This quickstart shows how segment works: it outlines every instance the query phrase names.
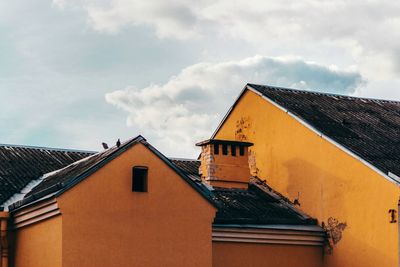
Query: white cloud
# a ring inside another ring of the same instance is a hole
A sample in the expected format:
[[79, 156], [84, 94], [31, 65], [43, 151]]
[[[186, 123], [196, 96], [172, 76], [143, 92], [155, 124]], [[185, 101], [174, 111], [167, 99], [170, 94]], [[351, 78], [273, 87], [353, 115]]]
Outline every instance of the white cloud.
[[[330, 1], [308, 0], [303, 1], [281, 0], [272, 1], [256, 0], [239, 0], [235, 1], [225, 0], [204, 0], [196, 1], [174, 0], [170, 1], [156, 0], [142, 1], [136, 0], [74, 0], [75, 6], [79, 6], [85, 9], [90, 23], [94, 29], [103, 32], [116, 33], [128, 26], [143, 26], [152, 27], [159, 38], [171, 38], [184, 39], [201, 36], [206, 38], [209, 42], [220, 36], [227, 36], [233, 40], [240, 39], [260, 47], [269, 47], [271, 51], [287, 47], [289, 51], [298, 51], [303, 52], [308, 49], [315, 50], [329, 46], [344, 50], [360, 68], [362, 73], [380, 78], [385, 78], [390, 74], [392, 78], [400, 69], [400, 20], [398, 15], [400, 11], [400, 1], [368, 1], [360, 0], [348, 1], [340, 0]], [[65, 7], [65, 2], [61, 0], [53, 0], [61, 7]]]
[[302, 88], [317, 88], [325, 91], [341, 93], [353, 93], [362, 81], [361, 77], [358, 73], [338, 71], [335, 67], [327, 67], [303, 61], [299, 59], [285, 59], [255, 56], [237, 61], [230, 61], [218, 63], [199, 63], [186, 68], [163, 84], [153, 84], [143, 88], [136, 88], [132, 86], [106, 94], [106, 101], [128, 112], [127, 124], [135, 128], [155, 141], [156, 146], [168, 153], [173, 151], [176, 155], [193, 156], [193, 147], [195, 142], [209, 137], [216, 126], [235, 99], [246, 82]]
[[[173, 37], [179, 39], [186, 39], [198, 35], [196, 27], [199, 18], [196, 12], [198, 6], [195, 2], [189, 3], [183, 0], [161, 1], [137, 1], [127, 0], [107, 1], [91, 0], [81, 1], [77, 0], [68, 2], [68, 5], [73, 7], [80, 6], [84, 8], [87, 12], [89, 24], [96, 30], [101, 32], [116, 33], [128, 26], [153, 26], [158, 37], [162, 38], [167, 37]], [[65, 0], [53, 0], [54, 5], [64, 9], [67, 4]]]

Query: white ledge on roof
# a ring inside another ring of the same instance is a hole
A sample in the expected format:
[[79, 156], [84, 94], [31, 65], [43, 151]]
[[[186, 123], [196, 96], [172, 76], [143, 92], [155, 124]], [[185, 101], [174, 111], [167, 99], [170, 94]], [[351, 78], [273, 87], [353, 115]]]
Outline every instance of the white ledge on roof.
[[4, 207], [4, 211], [9, 211], [8, 206], [14, 203], [23, 199], [32, 189], [38, 185], [46, 178], [72, 165], [75, 165], [80, 162], [85, 161], [94, 156], [98, 154], [98, 152], [87, 157], [83, 158], [68, 165], [60, 169], [49, 172], [45, 174], [37, 179], [30, 181], [21, 191], [16, 193], [0, 205], [0, 207]]
[[1, 205], [0, 206], [4, 206], [4, 210], [8, 211], [8, 206], [20, 200], [24, 199], [24, 198], [32, 189], [38, 185], [45, 179], [48, 177], [53, 175], [69, 167], [77, 164], [81, 162], [86, 161], [90, 158], [98, 154], [98, 153], [89, 156], [81, 159], [70, 164], [62, 168], [45, 174], [39, 178], [35, 180], [33, 180], [19, 192], [17, 193], [16, 193]]
[[38, 185], [47, 177], [59, 171], [60, 170], [55, 170], [57, 171], [50, 172], [45, 174], [37, 179], [33, 180], [26, 185], [21, 191], [16, 193], [13, 195], [3, 203], [0, 206], [4, 207], [4, 211], [8, 211], [8, 206], [14, 203], [23, 199], [32, 189]]

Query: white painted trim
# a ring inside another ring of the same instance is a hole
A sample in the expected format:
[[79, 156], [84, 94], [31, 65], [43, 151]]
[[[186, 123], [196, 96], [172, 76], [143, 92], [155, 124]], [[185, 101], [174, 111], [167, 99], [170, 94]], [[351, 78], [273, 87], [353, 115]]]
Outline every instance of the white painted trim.
[[3, 206], [5, 211], [8, 211], [8, 206], [14, 203], [23, 199], [27, 193], [29, 193], [32, 189], [43, 181], [44, 177], [44, 176], [41, 177], [28, 183], [21, 191], [16, 193], [13, 195], [3, 203], [0, 206]]
[[238, 227], [240, 228], [226, 227], [213, 227], [212, 232], [212, 242], [229, 242], [248, 243], [271, 244], [296, 245], [319, 246], [324, 246], [325, 242], [325, 234], [320, 227], [320, 231], [299, 230], [294, 226], [292, 230], [290, 225], [285, 225], [282, 229], [274, 228], [246, 228]]
[[32, 224], [46, 219], [57, 215], [61, 214], [56, 199], [52, 198], [36, 205], [21, 210], [13, 214], [14, 220], [14, 228], [18, 228]]
[[[388, 174], [386, 174], [374, 166], [370, 163], [360, 157], [342, 145], [338, 143], [329, 137], [323, 134], [318, 130], [311, 125], [300, 118], [272, 100], [248, 85], [247, 84], [247, 89], [253, 92], [261, 97], [265, 100], [286, 113], [297, 121], [316, 134], [322, 138], [326, 140], [338, 148], [351, 156], [382, 176], [389, 181], [393, 183], [398, 186], [400, 185], [400, 180], [397, 179]], [[226, 118], [228, 117], [228, 113], [225, 117]], [[229, 113], [232, 111], [230, 109]], [[218, 128], [216, 132], [220, 129]]]
[[393, 179], [397, 182], [400, 183], [400, 177], [395, 174], [391, 172], [388, 172], [388, 176]]

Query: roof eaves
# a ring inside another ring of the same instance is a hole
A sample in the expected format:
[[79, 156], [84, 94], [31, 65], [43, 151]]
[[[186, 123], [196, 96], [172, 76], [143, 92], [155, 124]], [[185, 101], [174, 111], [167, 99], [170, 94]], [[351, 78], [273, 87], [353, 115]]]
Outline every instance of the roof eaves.
[[210, 144], [216, 144], [239, 145], [248, 147], [253, 146], [253, 143], [249, 142], [242, 141], [238, 141], [234, 140], [235, 141], [229, 140], [212, 139], [209, 139], [196, 143], [196, 146], [202, 146]]
[[46, 194], [42, 196], [39, 197], [39, 194], [34, 200], [33, 198], [28, 202], [18, 206], [17, 205], [11, 209], [11, 205], [12, 206], [20, 201], [14, 203], [8, 206], [10, 212], [14, 213], [23, 208], [31, 207], [32, 206], [43, 201], [54, 198], [55, 196], [54, 192], [53, 194], [49, 193], [51, 194]]

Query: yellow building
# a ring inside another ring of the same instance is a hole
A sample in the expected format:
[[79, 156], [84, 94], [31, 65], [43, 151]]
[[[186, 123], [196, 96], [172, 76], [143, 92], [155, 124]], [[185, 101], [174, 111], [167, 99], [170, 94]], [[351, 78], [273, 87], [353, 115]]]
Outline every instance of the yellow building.
[[214, 133], [213, 138], [245, 141], [254, 143], [251, 149], [253, 172], [270, 186], [298, 204], [300, 209], [318, 220], [319, 224], [324, 226], [330, 236], [330, 244], [324, 256], [324, 266], [399, 266], [399, 238], [398, 211], [400, 172], [399, 142], [400, 132], [400, 102], [317, 93], [248, 84]]
[[270, 266], [278, 267], [371, 266], [398, 266], [399, 257], [397, 216], [399, 195], [400, 169], [397, 150], [400, 125], [400, 102], [365, 99], [248, 84], [210, 139], [199, 143], [202, 152], [199, 160], [167, 158], [140, 136], [97, 153], [93, 152], [4, 145], [0, 145], [0, 204], [1, 256], [0, 267], [77, 266]]

